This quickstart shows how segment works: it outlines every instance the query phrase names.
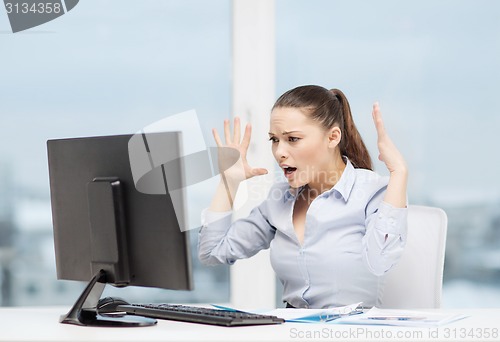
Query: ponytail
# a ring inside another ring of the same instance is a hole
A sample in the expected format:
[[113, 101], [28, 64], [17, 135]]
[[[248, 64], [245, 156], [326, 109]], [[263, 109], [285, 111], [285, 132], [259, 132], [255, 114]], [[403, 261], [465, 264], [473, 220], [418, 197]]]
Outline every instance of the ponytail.
[[342, 123], [341, 127], [342, 135], [340, 145], [339, 145], [341, 154], [347, 156], [355, 168], [360, 168], [372, 170], [373, 169], [370, 155], [353, 120], [349, 103], [343, 92], [338, 89], [332, 89], [330, 90], [339, 101], [341, 105], [342, 115]]

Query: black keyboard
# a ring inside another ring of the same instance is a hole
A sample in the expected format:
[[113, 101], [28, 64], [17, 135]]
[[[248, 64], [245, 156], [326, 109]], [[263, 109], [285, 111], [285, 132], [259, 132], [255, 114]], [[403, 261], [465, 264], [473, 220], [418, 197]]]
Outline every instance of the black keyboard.
[[172, 320], [195, 323], [225, 326], [240, 326], [257, 325], [276, 324], [285, 323], [284, 319], [269, 315], [264, 315], [234, 311], [229, 311], [211, 308], [204, 308], [191, 306], [168, 304], [130, 304], [128, 305], [118, 305], [116, 310], [130, 314], [153, 318]]

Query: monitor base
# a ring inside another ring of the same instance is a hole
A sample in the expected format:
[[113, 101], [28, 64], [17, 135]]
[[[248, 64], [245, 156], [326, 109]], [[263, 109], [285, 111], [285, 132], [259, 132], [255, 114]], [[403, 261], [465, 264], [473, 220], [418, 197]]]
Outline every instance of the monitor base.
[[84, 326], [107, 327], [139, 327], [154, 326], [157, 322], [157, 320], [145, 317], [140, 316], [126, 315], [121, 315], [114, 317], [110, 315], [103, 316], [98, 314], [93, 310], [87, 310], [83, 309], [78, 319], [68, 318], [67, 315], [62, 315], [60, 322], [63, 323]]
[[100, 270], [90, 281], [78, 299], [68, 313], [61, 316], [60, 323], [71, 324], [83, 326], [118, 327], [137, 327], [152, 326], [156, 324], [157, 320], [140, 316], [124, 315], [118, 315], [114, 317], [110, 315], [105, 316], [97, 314], [96, 308], [106, 284], [106, 271]]

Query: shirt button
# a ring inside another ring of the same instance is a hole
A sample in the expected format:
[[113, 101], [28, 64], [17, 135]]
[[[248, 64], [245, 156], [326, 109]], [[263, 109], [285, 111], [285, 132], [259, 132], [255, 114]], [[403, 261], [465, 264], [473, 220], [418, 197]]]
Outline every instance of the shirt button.
[[383, 217], [384, 217], [382, 213], [379, 213], [378, 217], [379, 219], [383, 219]]
[[390, 217], [392, 218], [389, 218], [388, 223], [392, 226], [396, 225], [395, 224], [395, 222], [394, 218]]

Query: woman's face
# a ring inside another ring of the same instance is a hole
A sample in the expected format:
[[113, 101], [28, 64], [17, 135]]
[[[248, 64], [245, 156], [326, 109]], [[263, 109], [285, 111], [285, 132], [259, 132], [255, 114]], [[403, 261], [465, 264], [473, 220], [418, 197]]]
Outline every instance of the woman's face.
[[283, 107], [273, 109], [271, 115], [269, 136], [272, 143], [272, 152], [277, 162], [280, 166], [291, 187], [296, 188], [311, 183], [324, 183], [324, 179], [327, 179], [329, 167], [331, 166], [333, 148], [331, 147], [338, 145], [332, 142], [330, 131], [325, 129], [317, 122], [311, 119], [298, 108]]

